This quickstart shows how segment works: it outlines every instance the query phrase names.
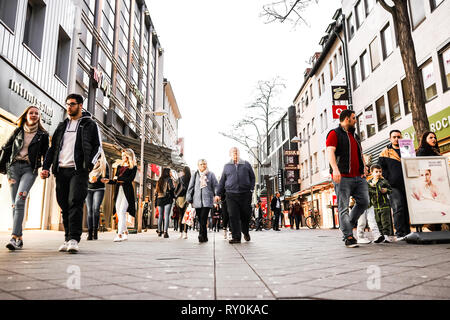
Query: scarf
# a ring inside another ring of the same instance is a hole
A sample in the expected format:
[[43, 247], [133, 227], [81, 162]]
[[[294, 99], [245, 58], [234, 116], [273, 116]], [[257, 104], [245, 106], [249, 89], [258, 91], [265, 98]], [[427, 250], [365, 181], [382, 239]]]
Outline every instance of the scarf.
[[207, 174], [210, 172], [206, 169], [203, 173], [199, 171], [200, 179], [200, 187], [201, 189], [207, 187], [207, 182], [208, 182], [207, 178]]
[[27, 123], [24, 123], [23, 127], [25, 132], [28, 133], [33, 133], [37, 132], [38, 126], [39, 123], [37, 121], [37, 123], [31, 126], [28, 126]]

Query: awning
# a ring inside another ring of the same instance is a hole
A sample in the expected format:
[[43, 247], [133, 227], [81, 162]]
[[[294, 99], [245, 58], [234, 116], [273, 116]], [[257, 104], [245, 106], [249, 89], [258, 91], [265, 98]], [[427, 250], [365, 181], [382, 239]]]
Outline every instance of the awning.
[[[168, 167], [175, 170], [182, 170], [185, 165], [184, 160], [173, 150], [169, 148], [162, 146], [156, 145], [152, 143], [144, 143], [144, 160], [149, 163], [155, 164], [164, 167]], [[114, 137], [119, 141], [121, 145], [113, 144], [114, 143], [103, 142], [103, 147], [108, 153], [117, 154], [120, 158], [121, 148], [131, 148], [135, 153], [137, 158], [140, 158], [141, 144], [141, 140], [129, 137], [122, 135], [115, 135]]]

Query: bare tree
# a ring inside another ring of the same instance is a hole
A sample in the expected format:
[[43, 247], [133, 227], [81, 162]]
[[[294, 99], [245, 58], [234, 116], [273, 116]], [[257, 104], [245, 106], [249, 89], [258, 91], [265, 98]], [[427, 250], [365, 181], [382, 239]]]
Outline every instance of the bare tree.
[[[386, 0], [378, 0], [381, 6], [392, 15], [393, 19], [395, 33], [403, 63], [411, 101], [411, 111], [413, 124], [416, 134], [416, 139], [419, 141], [424, 132], [429, 131], [429, 122], [426, 111], [425, 104], [425, 94], [423, 89], [420, 71], [417, 64], [415, 49], [411, 31], [411, 25], [408, 10], [408, 1], [402, 0], [391, 0], [389, 5]], [[300, 13], [314, 0], [283, 0], [263, 6], [263, 11], [262, 16], [266, 17], [269, 22], [290, 20], [297, 24], [302, 21], [305, 22]], [[292, 14], [293, 18], [289, 19]]]

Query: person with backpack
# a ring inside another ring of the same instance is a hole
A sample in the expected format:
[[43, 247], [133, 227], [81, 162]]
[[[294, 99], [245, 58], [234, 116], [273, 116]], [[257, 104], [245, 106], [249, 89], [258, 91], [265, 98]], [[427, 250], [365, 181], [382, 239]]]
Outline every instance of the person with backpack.
[[16, 122], [17, 127], [3, 146], [2, 145], [0, 156], [0, 174], [7, 174], [11, 191], [13, 224], [12, 231], [12, 236], [6, 247], [11, 250], [23, 249], [23, 232], [22, 228], [24, 217], [26, 200], [38, 174], [37, 172], [41, 165], [49, 146], [49, 136], [47, 132], [43, 127], [40, 120], [40, 110], [35, 106], [28, 106]]
[[210, 172], [207, 167], [207, 163], [205, 159], [200, 159], [198, 162], [198, 169], [191, 178], [188, 188], [186, 197], [186, 201], [192, 204], [196, 211], [196, 217], [198, 217], [199, 225], [199, 234], [198, 239], [200, 243], [208, 241], [207, 232], [207, 222], [209, 214], [214, 205], [214, 198], [216, 194], [215, 191], [218, 183], [214, 173]]

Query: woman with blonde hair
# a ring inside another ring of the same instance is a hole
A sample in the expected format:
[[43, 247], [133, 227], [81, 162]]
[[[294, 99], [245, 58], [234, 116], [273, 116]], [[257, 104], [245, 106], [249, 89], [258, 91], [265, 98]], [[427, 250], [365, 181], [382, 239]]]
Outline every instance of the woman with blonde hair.
[[126, 213], [128, 212], [131, 216], [135, 217], [136, 210], [135, 205], [135, 194], [133, 186], [133, 182], [137, 172], [136, 159], [135, 155], [132, 149], [126, 149], [122, 151], [122, 158], [117, 160], [112, 167], [116, 167], [115, 174], [112, 180], [104, 179], [102, 180], [106, 183], [116, 185], [114, 199], [115, 203], [114, 212], [116, 212], [118, 216], [118, 233], [113, 242], [120, 242], [128, 239], [128, 233], [126, 225]]
[[23, 245], [22, 230], [26, 200], [38, 174], [38, 170], [41, 166], [49, 146], [49, 137], [48, 133], [43, 127], [40, 121], [40, 110], [35, 106], [28, 106], [16, 122], [17, 127], [6, 142], [1, 149], [0, 158], [0, 173], [7, 175], [10, 186], [12, 202], [13, 223], [12, 236], [6, 247], [10, 250], [22, 249]]
[[87, 215], [88, 235], [87, 240], [98, 240], [98, 231], [100, 212], [100, 206], [103, 201], [104, 196], [105, 192], [105, 183], [109, 178], [109, 169], [103, 149], [99, 158], [92, 171], [90, 172], [89, 177], [88, 191], [86, 199]]

